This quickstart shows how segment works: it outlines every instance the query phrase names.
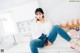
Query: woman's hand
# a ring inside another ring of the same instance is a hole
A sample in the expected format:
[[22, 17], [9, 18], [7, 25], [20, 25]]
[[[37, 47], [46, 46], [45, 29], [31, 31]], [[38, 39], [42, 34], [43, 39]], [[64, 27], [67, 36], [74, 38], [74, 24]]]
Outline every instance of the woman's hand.
[[47, 46], [51, 46], [53, 44], [49, 41], [48, 40]]

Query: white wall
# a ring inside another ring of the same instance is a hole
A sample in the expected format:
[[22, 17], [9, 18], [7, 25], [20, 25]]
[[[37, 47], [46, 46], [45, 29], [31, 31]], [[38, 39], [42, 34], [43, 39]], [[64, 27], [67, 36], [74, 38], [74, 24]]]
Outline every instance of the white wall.
[[73, 19], [73, 17], [75, 21], [75, 17], [76, 18], [80, 18], [80, 2], [69, 2], [69, 0], [39, 0], [39, 4], [41, 8], [42, 7], [43, 8], [45, 12], [45, 16], [50, 19], [51, 19], [53, 23], [58, 24], [59, 23], [63, 23], [68, 20], [71, 19]]
[[[22, 4], [28, 3], [34, 0], [0, 0], [0, 11], [5, 10], [16, 6], [15, 6], [22, 5]], [[35, 0], [34, 1], [35, 1]]]
[[11, 9], [12, 15], [12, 16], [15, 20], [15, 22], [23, 21], [26, 20], [30, 20], [35, 18], [35, 13], [34, 13], [36, 8], [40, 7], [39, 6], [37, 1], [33, 1], [28, 3], [27, 3], [23, 5], [17, 6]]
[[[11, 1], [7, 0], [6, 2], [3, 0], [1, 4], [0, 2], [1, 7], [0, 5], [0, 13], [3, 13], [7, 11], [11, 11], [12, 16], [15, 21], [17, 22], [21, 20], [21, 19], [24, 20], [29, 18], [29, 19], [33, 18], [35, 9], [39, 7], [37, 0], [32, 1], [34, 0], [13, 0]], [[4, 6], [3, 4], [4, 2]]]

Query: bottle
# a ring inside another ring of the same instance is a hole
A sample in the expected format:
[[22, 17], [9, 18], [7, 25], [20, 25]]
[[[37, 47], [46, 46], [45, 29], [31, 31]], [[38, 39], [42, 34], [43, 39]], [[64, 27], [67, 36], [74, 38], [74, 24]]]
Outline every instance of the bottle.
[[79, 24], [79, 19], [77, 19], [77, 24]]

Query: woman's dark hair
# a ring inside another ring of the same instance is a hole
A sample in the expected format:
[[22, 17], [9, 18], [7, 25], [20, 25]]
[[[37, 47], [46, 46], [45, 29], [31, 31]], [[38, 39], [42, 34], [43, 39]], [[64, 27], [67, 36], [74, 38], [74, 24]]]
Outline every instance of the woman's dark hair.
[[[42, 8], [38, 8], [35, 10], [35, 14], [38, 12], [42, 12], [40, 13], [44, 14], [44, 12]], [[39, 21], [39, 19], [35, 20], [38, 21]], [[44, 16], [43, 17], [44, 19]]]
[[44, 13], [42, 8], [37, 8], [35, 11], [35, 15], [37, 12], [41, 12], [43, 15]]

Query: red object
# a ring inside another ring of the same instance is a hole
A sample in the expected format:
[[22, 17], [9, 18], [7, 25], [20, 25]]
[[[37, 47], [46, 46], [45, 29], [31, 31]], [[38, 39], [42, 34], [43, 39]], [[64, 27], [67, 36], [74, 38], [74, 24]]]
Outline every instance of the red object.
[[76, 49], [74, 47], [70, 47], [72, 49]]

